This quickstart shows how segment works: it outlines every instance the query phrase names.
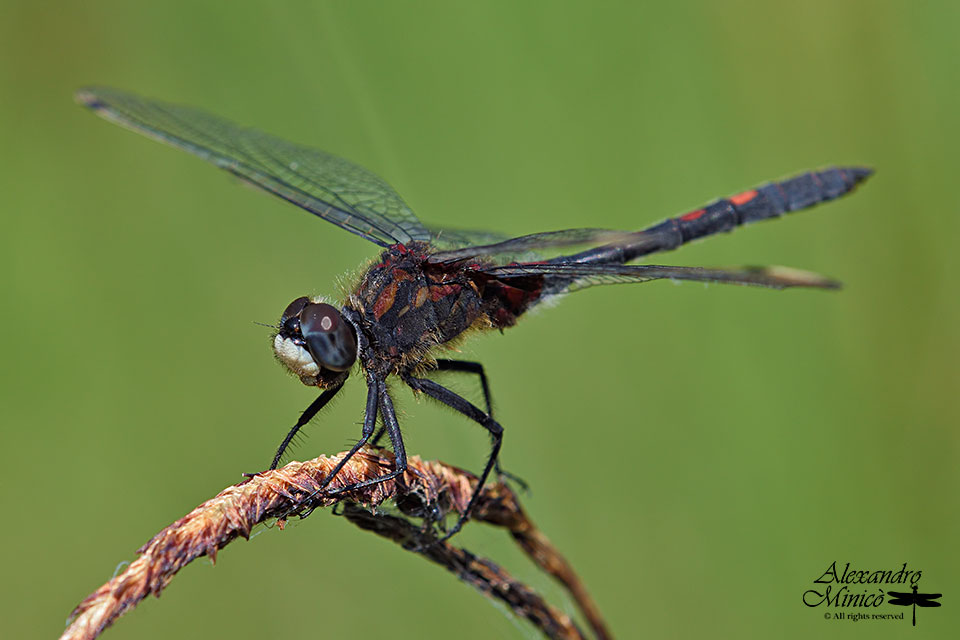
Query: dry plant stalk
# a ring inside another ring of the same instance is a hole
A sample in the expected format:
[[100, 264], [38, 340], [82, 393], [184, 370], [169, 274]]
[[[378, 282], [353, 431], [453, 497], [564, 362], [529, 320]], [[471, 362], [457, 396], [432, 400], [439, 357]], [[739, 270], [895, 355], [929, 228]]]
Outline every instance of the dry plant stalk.
[[[571, 618], [544, 601], [542, 597], [491, 562], [446, 542], [437, 543], [432, 523], [452, 512], [463, 513], [476, 484], [476, 477], [458, 468], [410, 456], [408, 472], [400, 479], [337, 494], [342, 487], [381, 475], [393, 466], [393, 455], [386, 450], [367, 448], [350, 460], [324, 491], [314, 493], [344, 454], [322, 456], [306, 462], [293, 462], [280, 469], [264, 472], [231, 486], [161, 531], [137, 551], [141, 556], [77, 606], [60, 640], [91, 640], [149, 594], [159, 595], [181, 568], [204, 554], [214, 560], [218, 551], [239, 536], [248, 538], [254, 526], [273, 518], [299, 514], [305, 516], [314, 509], [341, 503], [347, 519], [360, 527], [386, 537], [444, 567], [488, 597], [504, 602], [519, 616], [529, 620], [549, 638], [578, 639], [586, 638]], [[508, 529], [521, 548], [542, 568], [557, 578], [570, 592], [600, 640], [610, 637], [598, 610], [568, 563], [526, 516], [512, 490], [501, 482], [485, 487], [470, 518]], [[376, 512], [376, 507], [392, 498], [403, 515], [425, 520], [419, 527], [403, 517]]]

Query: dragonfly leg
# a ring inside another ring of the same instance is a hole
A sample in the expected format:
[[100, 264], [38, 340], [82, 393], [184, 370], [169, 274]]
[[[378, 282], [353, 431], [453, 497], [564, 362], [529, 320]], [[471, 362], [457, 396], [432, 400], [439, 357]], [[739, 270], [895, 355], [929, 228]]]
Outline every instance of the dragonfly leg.
[[326, 390], [319, 396], [305, 409], [296, 423], [291, 429], [281, 443], [269, 468], [271, 470], [276, 469], [285, 451], [301, 428], [307, 424], [341, 389], [346, 378], [343, 379], [334, 386]]
[[[316, 490], [306, 497], [307, 502], [326, 488], [347, 463], [370, 438], [374, 431], [380, 402], [381, 392], [386, 388], [382, 382], [371, 377], [368, 381], [368, 391], [364, 422], [361, 438], [341, 459]], [[344, 487], [345, 490], [377, 481], [382, 481], [383, 475], [365, 483]], [[302, 513], [300, 517], [305, 517], [312, 513], [312, 508]]]
[[[493, 420], [491, 396], [487, 377], [483, 365], [479, 362], [437, 358], [436, 362], [438, 371], [449, 371], [475, 374], [479, 376], [485, 403], [487, 415]], [[496, 474], [514, 482], [524, 491], [529, 490], [529, 485], [520, 477], [503, 469], [497, 458], [494, 468]]]
[[[483, 400], [487, 407], [487, 415], [493, 418], [493, 404], [490, 399], [490, 386], [487, 382], [487, 375], [484, 371], [481, 363], [468, 360], [451, 360], [447, 358], [437, 358], [437, 371], [454, 371], [464, 373], [472, 373], [480, 376], [480, 386], [483, 390]], [[375, 447], [380, 446], [380, 440], [387, 431], [386, 427], [380, 427], [370, 444]], [[526, 488], [527, 484], [518, 478], [515, 478], [512, 474], [504, 473], [500, 470], [500, 464], [498, 461], [496, 469], [498, 473], [517, 480], [519, 484]]]
[[[407, 462], [404, 445], [393, 405], [385, 384], [382, 380], [371, 378], [368, 382], [368, 395], [362, 437], [339, 462], [327, 476], [323, 483], [305, 499], [308, 501], [324, 490], [348, 462], [370, 439], [374, 432], [378, 410], [382, 416], [394, 448], [395, 462], [393, 471], [358, 483], [347, 485], [329, 493], [334, 495], [385, 482], [403, 474], [407, 469]], [[312, 512], [312, 508], [302, 513], [300, 517], [306, 517]]]
[[358, 483], [347, 485], [329, 493], [333, 495], [384, 482], [402, 475], [407, 469], [407, 460], [403, 441], [392, 400], [385, 384], [379, 380], [372, 383], [368, 391], [368, 401], [362, 436], [360, 440], [338, 464], [330, 474], [320, 489], [321, 490], [333, 479], [351, 457], [369, 441], [374, 431], [378, 407], [393, 447], [395, 460], [393, 471]]
[[[470, 373], [479, 375], [487, 413], [492, 419], [492, 403], [487, 378], [482, 364], [479, 362], [437, 358], [436, 361], [436, 370], [441, 371], [448, 371]], [[375, 447], [379, 446], [379, 442], [386, 433], [386, 427], [381, 427], [377, 432], [370, 444]], [[498, 461], [496, 469], [498, 473], [517, 480], [519, 484], [526, 488], [526, 483], [510, 474], [502, 472]]]
[[436, 361], [438, 371], [453, 371], [458, 372], [471, 373], [479, 376], [482, 390], [486, 407], [487, 414], [492, 418], [492, 402], [487, 378], [482, 364], [474, 361], [465, 361], [449, 359], [438, 359]]
[[405, 375], [403, 379], [413, 389], [425, 393], [436, 400], [456, 410], [482, 426], [490, 433], [492, 440], [490, 455], [486, 464], [478, 479], [478, 484], [471, 497], [465, 511], [461, 514], [453, 528], [438, 541], [442, 542], [458, 532], [468, 518], [487, 479], [496, 465], [502, 442], [503, 432], [502, 426], [486, 413], [459, 395], [432, 380]]
[[385, 383], [380, 380], [373, 381], [368, 390], [367, 416], [365, 418], [362, 438], [346, 455], [328, 476], [319, 489], [313, 493], [311, 497], [322, 491], [343, 467], [346, 463], [370, 438], [374, 431], [377, 413], [377, 405], [384, 422], [386, 431], [390, 438], [394, 453], [394, 470], [388, 473], [358, 483], [350, 484], [330, 492], [330, 496], [385, 482], [402, 475], [407, 469], [407, 460], [403, 440], [393, 404]]

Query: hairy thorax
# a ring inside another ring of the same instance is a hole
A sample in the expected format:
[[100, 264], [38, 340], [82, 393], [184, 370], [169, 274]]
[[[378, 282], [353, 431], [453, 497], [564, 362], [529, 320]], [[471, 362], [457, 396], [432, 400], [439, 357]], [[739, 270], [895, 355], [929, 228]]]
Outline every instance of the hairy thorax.
[[368, 268], [359, 285], [350, 296], [346, 306], [360, 313], [363, 331], [369, 340], [372, 351], [395, 371], [414, 367], [427, 357], [433, 347], [450, 343], [472, 329], [491, 327], [482, 293], [483, 284], [475, 279], [476, 272], [468, 268], [439, 266], [427, 263], [421, 247], [415, 245], [409, 248], [398, 246], [390, 248], [381, 255], [381, 261]]

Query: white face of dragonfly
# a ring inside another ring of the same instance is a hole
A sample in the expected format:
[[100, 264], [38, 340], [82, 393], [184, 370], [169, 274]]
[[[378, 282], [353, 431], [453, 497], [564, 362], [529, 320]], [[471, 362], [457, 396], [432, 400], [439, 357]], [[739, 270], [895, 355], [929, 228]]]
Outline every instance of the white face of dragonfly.
[[345, 321], [336, 308], [319, 298], [312, 299], [301, 297], [292, 302], [282, 314], [278, 330], [273, 346], [276, 357], [307, 386], [323, 386], [324, 379], [336, 377], [341, 373], [349, 370], [357, 357], [357, 343], [351, 325]]
[[284, 338], [279, 332], [274, 339], [273, 347], [276, 357], [293, 373], [299, 377], [306, 384], [312, 386], [316, 384], [316, 376], [320, 373], [320, 368], [309, 353], [304, 347], [297, 344], [290, 338]]

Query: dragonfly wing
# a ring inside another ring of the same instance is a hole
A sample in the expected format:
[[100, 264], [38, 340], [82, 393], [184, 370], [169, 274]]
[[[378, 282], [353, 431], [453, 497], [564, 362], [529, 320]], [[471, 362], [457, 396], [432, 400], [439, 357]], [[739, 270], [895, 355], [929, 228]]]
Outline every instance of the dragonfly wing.
[[484, 230], [472, 230], [454, 229], [427, 227], [431, 237], [431, 245], [442, 253], [476, 245], [485, 245], [502, 242], [510, 237], [505, 234]]
[[536, 255], [547, 249], [587, 244], [609, 244], [635, 237], [636, 233], [605, 229], [585, 228], [531, 234], [512, 238], [490, 234], [485, 238], [479, 234], [468, 237], [472, 242], [431, 254], [429, 261], [435, 263], [449, 263], [481, 257], [500, 256], [515, 256], [531, 254]]
[[839, 283], [814, 273], [785, 267], [747, 267], [736, 269], [722, 269], [652, 265], [534, 263], [509, 265], [488, 268], [483, 271], [501, 278], [520, 277], [541, 275], [550, 277], [545, 285], [545, 293], [559, 293], [576, 290], [596, 285], [641, 282], [663, 279], [724, 283], [765, 287], [779, 289], [793, 287], [839, 288]]
[[227, 120], [194, 108], [144, 99], [129, 93], [107, 88], [90, 88], [77, 92], [77, 100], [108, 120], [147, 136], [187, 151], [330, 222], [382, 246], [430, 239], [428, 232], [396, 192], [382, 179], [358, 165], [323, 151], [292, 143], [265, 133], [239, 126]]

